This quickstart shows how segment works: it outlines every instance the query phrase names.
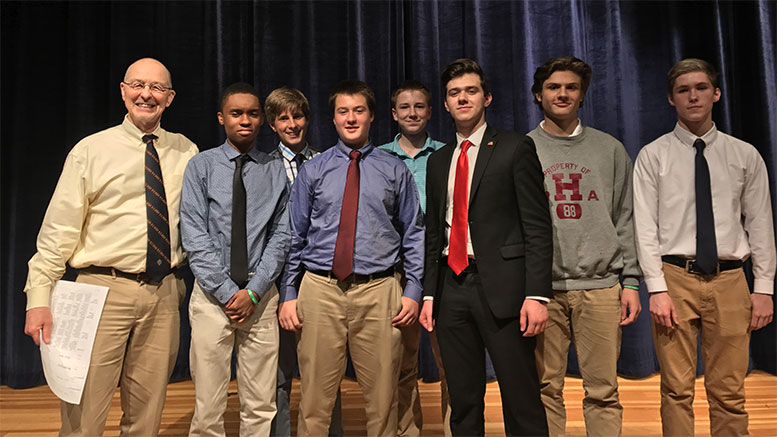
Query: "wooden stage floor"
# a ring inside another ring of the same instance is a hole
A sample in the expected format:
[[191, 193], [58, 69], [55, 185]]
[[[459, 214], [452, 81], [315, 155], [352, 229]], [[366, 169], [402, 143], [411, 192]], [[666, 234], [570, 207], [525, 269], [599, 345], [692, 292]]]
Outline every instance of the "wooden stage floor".
[[[0, 436], [55, 436], [59, 425], [59, 402], [46, 386], [24, 390], [16, 390], [3, 386], [0, 390]], [[623, 436], [659, 436], [660, 432], [658, 374], [648, 378], [636, 380], [619, 378], [621, 402], [624, 408]], [[757, 370], [746, 378], [747, 408], [750, 415], [750, 432], [752, 436], [777, 437], [777, 377]], [[183, 436], [187, 434], [194, 407], [194, 389], [190, 380], [169, 385], [160, 436]], [[346, 436], [364, 435], [366, 422], [361, 391], [355, 381], [345, 380], [342, 384], [343, 416]], [[440, 394], [439, 383], [419, 383], [424, 417], [423, 436], [442, 435], [439, 401]], [[569, 436], [584, 436], [585, 432], [581, 403], [583, 392], [581, 379], [567, 377], [565, 393], [568, 419], [567, 432]], [[487, 388], [485, 417], [487, 435], [504, 435], [498, 384], [490, 383]], [[696, 380], [696, 397], [694, 403], [697, 436], [709, 435], [708, 410], [702, 377]], [[238, 436], [239, 404], [234, 380], [230, 385], [230, 394], [225, 420], [228, 436]], [[120, 416], [119, 397], [116, 393], [106, 427], [105, 436], [119, 436], [118, 425]], [[292, 423], [296, 425], [296, 410], [299, 400], [298, 381], [295, 379], [292, 397]]]

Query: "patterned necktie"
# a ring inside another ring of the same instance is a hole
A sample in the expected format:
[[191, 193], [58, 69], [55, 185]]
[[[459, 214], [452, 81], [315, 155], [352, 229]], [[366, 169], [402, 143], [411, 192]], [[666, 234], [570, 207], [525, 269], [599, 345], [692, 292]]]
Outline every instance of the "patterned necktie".
[[242, 154], [235, 159], [235, 171], [233, 177], [232, 220], [231, 233], [230, 258], [230, 276], [237, 286], [242, 289], [247, 284], [248, 274], [248, 264], [246, 226], [246, 191], [243, 179], [243, 166], [249, 156]]
[[148, 237], [146, 267], [145, 272], [152, 282], [160, 282], [171, 270], [171, 255], [170, 230], [166, 197], [159, 157], [154, 146], [154, 141], [158, 138], [152, 134], [142, 136], [142, 141], [146, 143], [145, 164], [145, 190], [147, 221], [147, 231]]
[[461, 142], [461, 151], [457, 161], [455, 174], [453, 200], [453, 216], [450, 230], [448, 264], [455, 274], [459, 275], [469, 264], [467, 249], [468, 198], [468, 189], [469, 167], [467, 151], [473, 144], [468, 140]]
[[355, 234], [358, 206], [360, 172], [358, 164], [361, 152], [357, 151], [351, 151], [349, 155], [350, 161], [347, 171], [346, 182], [344, 193], [333, 261], [332, 266], [332, 272], [339, 280], [344, 281], [353, 271], [353, 261]]
[[696, 222], [697, 227], [696, 244], [696, 264], [703, 273], [710, 274], [716, 273], [718, 260], [713, 209], [710, 181], [710, 173], [707, 161], [704, 156], [705, 142], [701, 139], [696, 139], [693, 146], [696, 148], [695, 165]]

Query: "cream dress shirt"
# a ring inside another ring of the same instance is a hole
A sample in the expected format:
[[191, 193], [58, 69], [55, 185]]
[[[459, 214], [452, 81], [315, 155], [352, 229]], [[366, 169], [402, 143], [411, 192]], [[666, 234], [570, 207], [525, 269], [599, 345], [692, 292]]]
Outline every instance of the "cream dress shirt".
[[[122, 124], [91, 135], [80, 141], [67, 156], [64, 167], [45, 215], [37, 240], [37, 252], [28, 263], [29, 271], [24, 291], [27, 293], [27, 309], [48, 306], [51, 288], [64, 275], [66, 262], [76, 269], [94, 266], [112, 267], [130, 273], [140, 273], [145, 271], [147, 240], [145, 193], [145, 145], [141, 139], [144, 134], [126, 116]], [[153, 132], [158, 138], [155, 144], [160, 160], [168, 207], [173, 268], [185, 261], [179, 235], [179, 208], [183, 174], [189, 159], [198, 152], [196, 145], [182, 135], [166, 131], [158, 126]]]

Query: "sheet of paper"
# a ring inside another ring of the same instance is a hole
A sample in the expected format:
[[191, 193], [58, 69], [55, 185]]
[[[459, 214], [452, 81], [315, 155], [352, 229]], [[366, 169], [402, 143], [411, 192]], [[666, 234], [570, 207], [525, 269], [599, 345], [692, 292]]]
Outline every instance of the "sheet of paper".
[[53, 322], [50, 344], [41, 343], [41, 355], [44, 373], [48, 384], [53, 393], [66, 402], [79, 405], [82, 394], [89, 365], [96, 332], [109, 287], [91, 285], [60, 280], [52, 291], [50, 304]]

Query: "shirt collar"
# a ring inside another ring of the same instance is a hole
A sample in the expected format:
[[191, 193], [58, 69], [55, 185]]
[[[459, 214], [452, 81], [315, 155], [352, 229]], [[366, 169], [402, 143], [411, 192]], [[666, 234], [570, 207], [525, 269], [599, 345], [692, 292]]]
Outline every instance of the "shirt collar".
[[[401, 137], [401, 133], [398, 133], [394, 138], [394, 139], [389, 145], [391, 152], [397, 155], [410, 158], [410, 156], [401, 148], [399, 144], [399, 140]], [[435, 151], [436, 149], [434, 145], [431, 136], [427, 133], [426, 139], [424, 144], [415, 156], [417, 157], [422, 154], [422, 152], [429, 150], [430, 151]]]
[[696, 139], [701, 138], [705, 143], [707, 147], [711, 146], [716, 140], [718, 133], [716, 126], [714, 122], [711, 128], [706, 133], [699, 137], [682, 127], [678, 121], [673, 131], [674, 135], [679, 139], [681, 143], [690, 148], [693, 148], [693, 145]]
[[[142, 144], [142, 138], [146, 133], [140, 130], [137, 126], [132, 123], [127, 113], [122, 123], [122, 126], [126, 132], [134, 138], [137, 138]], [[161, 139], [163, 135], [163, 131], [161, 128], [161, 124], [158, 124], [152, 133]]]
[[[568, 135], [569, 138], [574, 137], [581, 134], [583, 129], [582, 123], [578, 118], [578, 124], [570, 135]], [[547, 132], [544, 127], [545, 125], [545, 121], [544, 119], [540, 122], [539, 126], [543, 131]]]
[[[278, 146], [278, 150], [279, 150], [283, 158], [290, 162], [292, 161], [296, 155], [291, 149], [286, 146], [281, 142]], [[301, 150], [300, 154], [302, 154], [308, 160], [311, 156], [311, 152], [308, 144], [306, 143], [305, 147]]]
[[[225, 154], [228, 160], [232, 161], [242, 154], [234, 148], [226, 140], [220, 147]], [[246, 153], [251, 159], [253, 161], [258, 161], [259, 153], [258, 149], [254, 146]]]
[[[350, 153], [353, 149], [347, 146], [339, 139], [335, 147], [337, 151], [349, 158]], [[366, 145], [356, 150], [362, 153], [362, 159], [368, 155], [374, 148], [371, 138]]]
[[472, 147], [478, 147], [481, 143], [488, 123], [484, 123], [483, 125], [471, 134], [469, 138], [462, 137], [458, 132], [456, 133], [457, 143], [457, 147], [460, 148], [461, 144], [464, 140], [468, 140], [472, 143]]

